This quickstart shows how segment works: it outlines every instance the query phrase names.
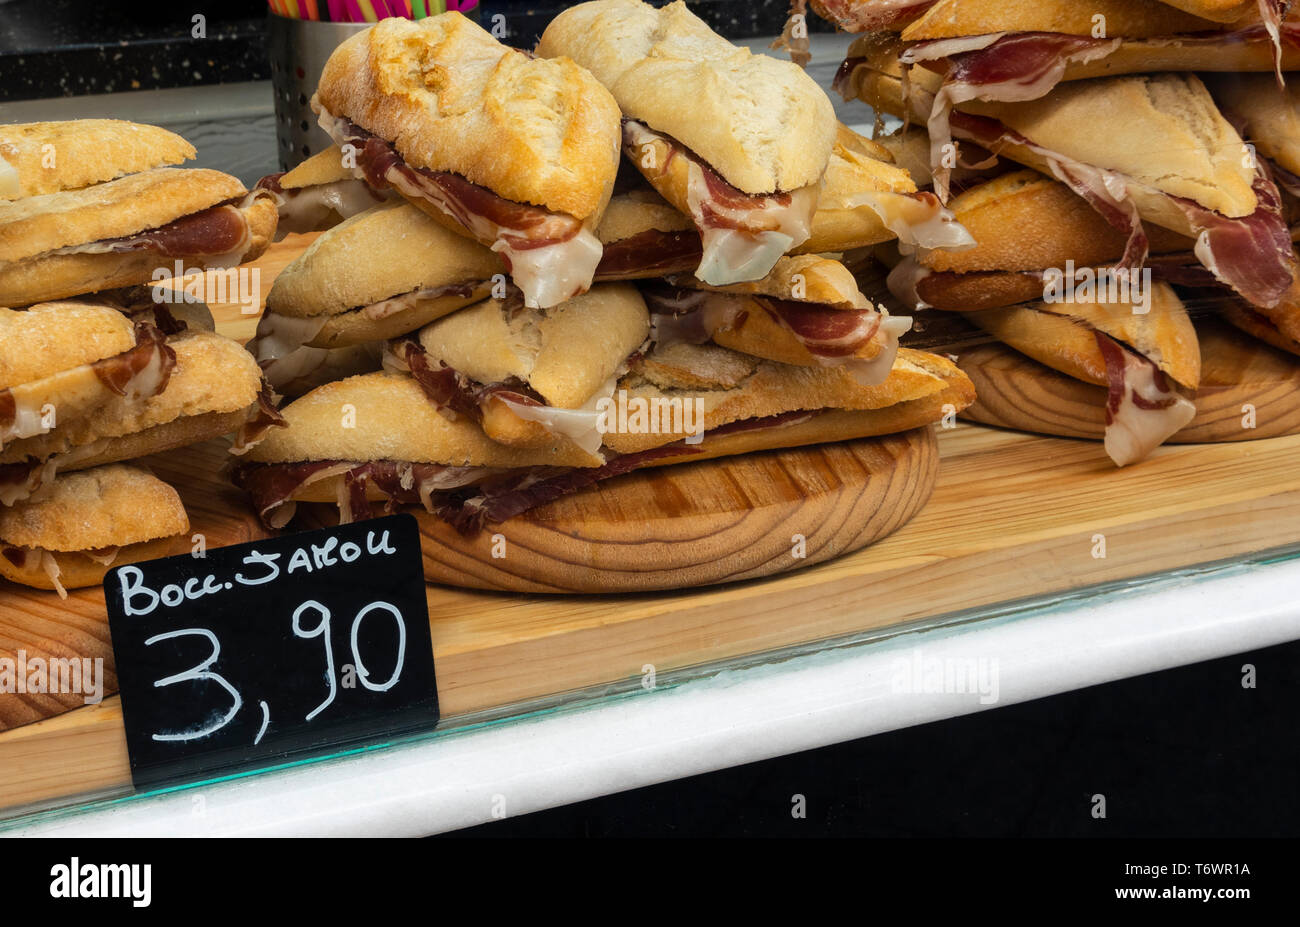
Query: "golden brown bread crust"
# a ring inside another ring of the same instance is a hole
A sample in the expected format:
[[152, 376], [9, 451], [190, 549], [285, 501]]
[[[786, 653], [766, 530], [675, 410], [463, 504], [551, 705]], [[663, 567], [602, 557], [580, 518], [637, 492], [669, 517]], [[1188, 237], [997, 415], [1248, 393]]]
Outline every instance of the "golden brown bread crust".
[[944, 377], [948, 383], [943, 389], [923, 397], [872, 410], [833, 410], [816, 413], [804, 422], [708, 437], [698, 447], [700, 452], [654, 459], [644, 466], [655, 467], [754, 452], [874, 437], [897, 433], [932, 424], [951, 412], [960, 412], [974, 402], [975, 391], [970, 379], [959, 369]]
[[1104, 16], [1106, 36], [1139, 38], [1202, 31], [1219, 28], [1213, 22], [1176, 10], [1158, 0], [1090, 0], [1086, 5], [1070, 0], [1002, 0], [992, 3], [973, 3], [968, 0], [939, 0], [928, 11], [901, 32], [902, 40], [909, 42], [989, 34], [999, 32], [1050, 32], [1091, 36], [1095, 28], [1094, 14]]
[[892, 163], [893, 157], [886, 148], [839, 123], [833, 148], [821, 186], [809, 239], [793, 250], [797, 254], [840, 252], [879, 243], [897, 237], [884, 224], [878, 214], [866, 205], [853, 205], [853, 197], [865, 191], [905, 194], [916, 192], [917, 187], [906, 171]]
[[[168, 269], [168, 277], [176, 259], [154, 252], [141, 250], [113, 253], [50, 254], [0, 265], [0, 305], [23, 306], [39, 301], [56, 300], [151, 282], [158, 267]], [[248, 230], [247, 242], [239, 263], [253, 261], [265, 251], [274, 235], [278, 214], [274, 201], [268, 196], [258, 196], [240, 209]], [[221, 255], [186, 257], [186, 267], [205, 268], [214, 263], [220, 267], [230, 262]]]
[[186, 332], [169, 343], [176, 354], [176, 363], [165, 391], [142, 402], [116, 397], [90, 415], [74, 421], [62, 422], [50, 433], [10, 443], [0, 453], [0, 463], [12, 463], [32, 457], [42, 460], [106, 439], [119, 439], [176, 421], [212, 413], [243, 413], [255, 406], [262, 383], [261, 372], [252, 356], [235, 341], [212, 332]]
[[944, 311], [968, 312], [1013, 305], [1040, 299], [1043, 294], [1043, 282], [1039, 277], [1026, 273], [992, 271], [963, 273], [935, 272], [921, 278], [916, 285], [916, 294], [927, 306]]
[[458, 293], [417, 300], [408, 308], [375, 318], [364, 308], [353, 311], [342, 312], [330, 317], [318, 334], [306, 343], [311, 347], [331, 349], [352, 347], [399, 337], [414, 331], [464, 307], [489, 298], [494, 284], [489, 280], [475, 286], [463, 295]]
[[28, 258], [59, 248], [126, 236], [162, 226], [179, 218], [247, 193], [240, 180], [218, 171], [202, 169], [157, 168], [86, 188], [33, 197], [0, 205], [0, 264]]
[[479, 383], [490, 384], [517, 377], [535, 389], [553, 408], [580, 409], [607, 382], [645, 340], [649, 332], [649, 313], [637, 289], [629, 284], [596, 284], [590, 291], [546, 310], [517, 308], [502, 300], [488, 300], [445, 317], [420, 330], [419, 339], [435, 368], [440, 360]]
[[141, 467], [117, 464], [57, 476], [34, 497], [10, 507], [0, 507], [0, 541], [16, 546], [66, 552], [85, 551], [137, 543], [187, 532], [190, 525], [179, 496], [173, 488]]
[[1222, 318], [1240, 330], [1280, 350], [1296, 355], [1300, 355], [1300, 341], [1281, 330], [1274, 320], [1243, 301], [1234, 299], [1225, 304], [1221, 309]]
[[1042, 302], [969, 314], [968, 318], [1010, 346], [1045, 365], [1083, 381], [1100, 385], [1108, 384], [1104, 359], [1092, 332], [1101, 331], [1148, 358], [1180, 385], [1194, 390], [1200, 383], [1200, 349], [1193, 325], [1179, 299], [1166, 284], [1154, 284], [1149, 313], [1137, 314], [1130, 303], [1067, 304]]
[[[1074, 260], [1077, 266], [1101, 265], [1122, 257], [1127, 240], [1081, 197], [1061, 183], [1035, 171], [1023, 170], [1003, 175], [972, 188], [952, 199], [949, 206], [956, 218], [973, 234], [977, 246], [963, 251], [932, 251], [920, 256], [921, 264], [937, 271], [1016, 271], [1063, 267], [1066, 260]], [[1148, 228], [1152, 252], [1193, 251], [1194, 240], [1155, 226]]]
[[1202, 18], [1218, 22], [1230, 23], [1249, 17], [1254, 12], [1255, 4], [1250, 0], [1161, 0], [1168, 5]]
[[782, 257], [778, 259], [771, 272], [759, 280], [720, 286], [709, 285], [692, 277], [681, 281], [683, 285], [702, 290], [738, 294], [751, 294], [823, 304], [842, 310], [858, 310], [875, 307], [860, 291], [851, 272], [839, 261], [814, 254]]
[[[1219, 112], [1203, 83], [1195, 75], [1157, 74], [1061, 83], [1047, 98], [1019, 103], [968, 103], [961, 108], [994, 118], [1045, 148], [1090, 165], [1119, 173], [1164, 194], [1189, 198], [1228, 217], [1239, 218], [1253, 213], [1258, 203], [1251, 187], [1255, 176], [1242, 140]], [[1163, 196], [1131, 187], [1130, 192], [1144, 219], [1187, 233], [1187, 218]], [[1010, 156], [1039, 169], [1042, 158], [1011, 144], [1003, 150]], [[1151, 151], [1160, 151], [1160, 158], [1151, 158]]]
[[0, 309], [0, 390], [33, 381], [130, 350], [135, 344], [133, 325], [127, 317], [112, 307], [85, 302], [67, 301], [40, 304], [23, 311]]
[[690, 230], [696, 228], [690, 218], [674, 207], [651, 189], [633, 191], [611, 198], [595, 234], [602, 244], [608, 244], [651, 230], [666, 232]]
[[830, 101], [815, 81], [794, 64], [737, 47], [713, 31], [679, 1], [658, 9], [635, 0], [597, 0], [568, 8], [549, 23], [536, 49], [545, 58], [568, 56], [593, 73], [613, 94], [624, 114], [676, 139], [714, 167], [730, 183], [750, 195], [793, 190], [819, 182], [828, 162], [836, 125]]
[[499, 43], [486, 31], [455, 11], [414, 22], [398, 18], [386, 19], [340, 44], [325, 66], [314, 102], [333, 115], [347, 117], [368, 131], [394, 143], [406, 162], [415, 167], [454, 172], [508, 199], [537, 205], [585, 220], [597, 216], [610, 195], [618, 164], [620, 141], [619, 108], [609, 93], [593, 76], [570, 60], [536, 59]]
[[487, 280], [506, 271], [499, 256], [475, 241], [450, 232], [413, 206], [400, 200], [381, 204], [349, 218], [325, 232], [277, 276], [266, 299], [268, 312], [291, 317], [306, 318], [343, 313], [423, 288]]
[[[866, 387], [842, 367], [796, 367], [765, 360], [756, 364], [749, 376], [730, 389], [699, 390], [673, 385], [681, 381], [673, 369], [653, 369], [667, 357], [682, 357], [687, 370], [705, 363], [716, 363], [708, 355], [726, 355], [728, 349], [704, 344], [689, 352], [675, 352], [656, 358], [658, 351], [652, 353], [645, 364], [618, 384], [621, 390], [627, 390], [628, 400], [664, 400], [694, 398], [705, 431], [739, 420], [759, 418], [796, 410], [844, 409], [859, 410], [878, 409], [927, 396], [945, 389], [949, 380], [957, 376], [955, 367], [948, 359], [901, 347], [893, 368], [885, 382]], [[655, 434], [610, 432], [605, 435], [605, 445], [619, 453], [628, 453], [668, 444], [684, 436], [685, 432]]]
[[1273, 74], [1232, 74], [1207, 78], [1207, 85], [1225, 113], [1246, 120], [1242, 136], [1255, 145], [1260, 154], [1276, 162], [1287, 171], [1300, 174], [1300, 86], [1289, 80], [1284, 90], [1279, 90]]
[[[102, 585], [107, 572], [115, 567], [157, 559], [185, 552], [190, 542], [183, 534], [125, 546], [118, 550], [111, 563], [103, 563], [83, 553], [51, 553], [59, 569], [59, 583], [65, 589], [89, 588]], [[13, 582], [39, 589], [52, 590], [56, 588], [47, 573], [38, 566], [21, 570], [4, 557], [0, 557], [0, 575]]]
[[489, 440], [477, 425], [462, 416], [454, 422], [439, 414], [415, 381], [408, 376], [384, 372], [361, 375], [321, 386], [281, 409], [289, 427], [276, 429], [244, 456], [246, 461], [268, 463], [322, 460], [368, 461], [393, 460], [457, 466], [507, 467], [552, 466], [598, 466], [601, 460], [585, 453], [565, 439], [543, 448], [512, 448]]
[[11, 184], [4, 183], [6, 172], [0, 164], [0, 199], [15, 199], [81, 188], [113, 180], [122, 176], [182, 162], [195, 157], [195, 149], [185, 139], [160, 127], [110, 119], [85, 119], [81, 120], [0, 125], [0, 160], [12, 168]]
[[71, 449], [66, 453], [55, 458], [58, 472], [70, 472], [122, 461], [136, 460], [154, 454], [167, 452], [233, 434], [258, 412], [259, 404], [253, 403], [247, 407], [229, 412], [211, 412], [189, 415], [118, 437], [107, 437]]

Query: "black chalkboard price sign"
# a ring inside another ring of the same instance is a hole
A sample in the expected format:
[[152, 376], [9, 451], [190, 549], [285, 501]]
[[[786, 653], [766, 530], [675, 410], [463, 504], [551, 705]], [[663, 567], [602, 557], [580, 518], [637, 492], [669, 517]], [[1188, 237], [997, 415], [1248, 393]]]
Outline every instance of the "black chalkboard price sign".
[[417, 524], [411, 515], [396, 515], [337, 527], [118, 567], [108, 573], [104, 585], [133, 778], [137, 789], [193, 780], [361, 746], [436, 725], [438, 704]]

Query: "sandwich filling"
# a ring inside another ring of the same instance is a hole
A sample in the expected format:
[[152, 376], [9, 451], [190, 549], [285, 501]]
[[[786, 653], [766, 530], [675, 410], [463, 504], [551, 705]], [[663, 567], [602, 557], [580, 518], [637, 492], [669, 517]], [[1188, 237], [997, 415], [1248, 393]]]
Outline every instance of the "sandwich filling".
[[[310, 484], [339, 476], [337, 499], [342, 523], [371, 516], [371, 491], [383, 497], [387, 512], [404, 505], [420, 505], [466, 535], [473, 536], [486, 525], [499, 523], [562, 497], [660, 460], [700, 453], [700, 446], [678, 442], [615, 457], [601, 467], [566, 468], [540, 467], [507, 470], [477, 467], [460, 467], [387, 460], [356, 462], [334, 460], [280, 463], [252, 463], [236, 466], [231, 473], [234, 483], [249, 493], [262, 522], [273, 528], [284, 527], [295, 515], [295, 501]], [[705, 438], [801, 424], [824, 410], [802, 410], [731, 422], [705, 432]]]
[[299, 318], [268, 311], [261, 317], [255, 336], [248, 345], [269, 383], [277, 389], [294, 380], [311, 374], [329, 359], [331, 348], [311, 346], [328, 323], [345, 320], [354, 313], [357, 318], [376, 322], [403, 313], [422, 310], [437, 301], [453, 298], [467, 303], [487, 296], [491, 283], [486, 281], [468, 281], [434, 287], [427, 287], [390, 297], [367, 306], [354, 308], [341, 313]]
[[321, 111], [320, 124], [339, 146], [349, 145], [356, 153], [359, 176], [376, 189], [392, 188], [409, 200], [429, 203], [451, 218], [474, 238], [500, 254], [515, 284], [523, 291], [527, 307], [548, 308], [588, 290], [603, 250], [599, 241], [577, 218], [538, 206], [506, 199], [456, 173], [411, 167], [391, 143], [370, 133], [349, 120]]
[[255, 189], [267, 191], [274, 197], [279, 212], [275, 238], [278, 241], [290, 233], [300, 234], [326, 228], [385, 201], [388, 197], [385, 193], [374, 189], [362, 179], [342, 180], [321, 184], [285, 189], [280, 185], [286, 171], [262, 177]]
[[814, 6], [820, 14], [841, 30], [851, 33], [883, 31], [898, 31], [908, 23], [924, 14], [937, 0], [814, 0]]
[[703, 248], [700, 235], [697, 231], [663, 231], [656, 229], [648, 229], [622, 239], [604, 244], [603, 254], [595, 272], [594, 280], [602, 282], [651, 278], [691, 271], [701, 263]]
[[[113, 394], [131, 399], [143, 399], [159, 394], [165, 389], [176, 361], [175, 352], [166, 343], [165, 337], [159, 329], [145, 322], [135, 322], [136, 345], [127, 351], [95, 361], [88, 365], [100, 384]], [[45, 404], [24, 395], [22, 387], [0, 388], [0, 448], [8, 441], [27, 438], [47, 433], [56, 426], [57, 418], [46, 414]]]
[[[759, 195], [747, 194], [727, 182], [714, 168], [675, 139], [652, 130], [644, 124], [628, 118], [623, 119], [623, 142], [625, 154], [654, 182], [668, 174], [675, 159], [685, 160], [688, 176], [686, 195], [690, 215], [702, 238], [702, 255], [694, 276], [714, 286], [760, 279], [768, 274], [779, 258], [809, 238], [818, 195], [816, 184], [788, 192], [778, 191]], [[655, 157], [649, 149], [666, 147], [667, 157]], [[654, 158], [654, 164], [646, 164], [647, 156]]]
[[[660, 346], [676, 343], [704, 344], [721, 331], [740, 331], [746, 324], [752, 311], [761, 311], [799, 343], [819, 366], [846, 366], [863, 385], [881, 384], [888, 376], [897, 353], [899, 336], [910, 328], [911, 318], [884, 315], [875, 309], [843, 310], [828, 305], [759, 295], [744, 295], [683, 288], [667, 282], [643, 288], [643, 295], [651, 312], [651, 341]], [[874, 340], [880, 347], [873, 357], [861, 357], [858, 353]]]
[[127, 236], [63, 247], [35, 256], [29, 260], [64, 255], [145, 252], [173, 258], [204, 258], [207, 265], [216, 267], [236, 266], [247, 251], [251, 236], [242, 208], [255, 197], [269, 194], [254, 192], [239, 202], [231, 201], [177, 219], [163, 226]]
[[480, 384], [441, 360], [434, 368], [425, 349], [415, 337], [396, 340], [385, 354], [384, 366], [388, 369], [411, 374], [438, 411], [453, 420], [462, 415], [481, 425], [492, 404], [499, 403], [520, 419], [540, 424], [549, 434], [569, 439], [586, 452], [597, 455], [604, 438], [599, 428], [602, 414], [596, 405], [613, 394], [617, 381], [618, 371], [581, 408], [567, 409], [553, 407], [534, 389], [517, 377], [490, 384]]

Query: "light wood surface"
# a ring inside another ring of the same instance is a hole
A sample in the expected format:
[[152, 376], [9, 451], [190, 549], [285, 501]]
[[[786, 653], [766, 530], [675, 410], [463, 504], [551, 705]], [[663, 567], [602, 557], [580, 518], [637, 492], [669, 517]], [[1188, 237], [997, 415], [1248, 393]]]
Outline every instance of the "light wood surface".
[[[430, 587], [428, 600], [442, 707], [448, 721], [468, 713], [590, 686], [638, 680], [646, 663], [660, 672], [807, 642], [866, 632], [1011, 600], [1042, 596], [1300, 542], [1300, 435], [1250, 442], [1162, 447], [1142, 463], [1117, 471], [1089, 441], [1040, 437], [968, 424], [938, 432], [942, 466], [932, 499], [909, 524], [866, 549], [782, 576], [685, 592], [592, 596], [535, 596]], [[117, 698], [0, 734], [0, 807], [127, 785], [129, 776]], [[1106, 557], [1093, 557], [1098, 533], [1106, 537]], [[1014, 583], [1008, 583], [1008, 564], [1014, 564]]]
[[[1197, 416], [1183, 429], [1168, 440], [1170, 444], [1253, 440], [1300, 433], [1300, 359], [1272, 348], [1223, 323], [1209, 319], [1197, 319], [1197, 329], [1202, 355], [1202, 382], [1195, 398]], [[979, 400], [961, 414], [970, 421], [1044, 434], [1100, 440], [1104, 434], [1106, 390], [1059, 373], [996, 341], [967, 349], [958, 353], [958, 364], [974, 381]]]

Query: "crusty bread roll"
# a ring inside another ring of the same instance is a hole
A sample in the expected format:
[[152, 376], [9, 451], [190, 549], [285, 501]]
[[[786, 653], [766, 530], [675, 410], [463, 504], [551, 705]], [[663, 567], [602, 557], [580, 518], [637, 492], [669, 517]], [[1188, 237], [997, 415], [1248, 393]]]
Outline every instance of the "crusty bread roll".
[[516, 377], [529, 385], [554, 408], [575, 409], [584, 406], [644, 342], [649, 332], [649, 314], [639, 292], [629, 284], [598, 284], [586, 293], [546, 310], [525, 309], [506, 301], [490, 299], [436, 321], [420, 330], [419, 339], [435, 368], [442, 361], [479, 383], [492, 384]]
[[581, 219], [597, 218], [610, 194], [618, 164], [620, 137], [618, 105], [590, 73], [570, 60], [537, 59], [500, 43], [481, 27], [454, 11], [415, 22], [399, 18], [388, 18], [343, 42], [330, 57], [320, 79], [315, 104], [337, 117], [345, 117], [394, 145], [410, 166], [456, 173], [510, 200], [534, 204]]
[[840, 123], [837, 127], [835, 141], [821, 185], [809, 239], [794, 249], [796, 254], [812, 254], [852, 250], [895, 238], [895, 234], [886, 227], [877, 212], [868, 206], [855, 204], [856, 198], [865, 191], [905, 194], [916, 192], [917, 185], [905, 170], [892, 163], [893, 157], [887, 149]]
[[[970, 231], [977, 243], [975, 247], [960, 251], [931, 251], [918, 258], [923, 265], [937, 271], [1018, 271], [1062, 267], [1070, 259], [1079, 267], [1098, 266], [1119, 259], [1124, 253], [1127, 237], [1117, 231], [1081, 197], [1061, 183], [1033, 170], [1022, 170], [1003, 175], [965, 191], [948, 204], [956, 219]], [[1196, 241], [1158, 227], [1148, 227], [1152, 253], [1192, 251]]]
[[475, 241], [449, 232], [414, 206], [399, 200], [378, 205], [346, 220], [322, 234], [277, 276], [266, 300], [269, 312], [296, 318], [308, 318], [342, 313], [419, 289], [462, 283], [477, 283], [506, 272], [498, 255]]
[[1013, 348], [1046, 365], [1081, 380], [1099, 385], [1107, 385], [1106, 365], [1093, 333], [1099, 330], [1146, 357], [1181, 386], [1194, 390], [1200, 383], [1200, 349], [1194, 328], [1182, 303], [1167, 284], [1153, 284], [1150, 311], [1144, 314], [1134, 313], [1132, 303], [1035, 303], [968, 314], [968, 318]]
[[1244, 120], [1243, 137], [1254, 145], [1260, 154], [1293, 173], [1300, 174], [1300, 88], [1293, 79], [1288, 81], [1285, 89], [1279, 91], [1273, 74], [1235, 74], [1209, 76], [1206, 83], [1228, 118]]
[[1090, 0], [1086, 5], [1070, 0], [974, 0], [938, 0], [926, 13], [902, 31], [901, 38], [908, 42], [982, 35], [1000, 32], [1045, 32], [1092, 36], [1097, 28], [1096, 16], [1104, 17], [1105, 37], [1141, 38], [1203, 31], [1219, 28], [1216, 24], [1173, 8], [1157, 0]]
[[185, 139], [160, 127], [110, 119], [84, 119], [69, 121], [0, 125], [0, 199], [10, 200], [77, 189], [113, 180], [122, 176], [182, 162], [195, 157], [195, 149]]
[[265, 463], [322, 460], [356, 461], [387, 460], [476, 467], [597, 466], [602, 462], [562, 439], [540, 448], [512, 448], [490, 440], [477, 425], [463, 417], [453, 421], [438, 412], [412, 377], [401, 374], [378, 372], [329, 383], [305, 395], [281, 409], [288, 427], [276, 429], [244, 456], [245, 461]]
[[874, 307], [859, 290], [856, 279], [840, 261], [814, 254], [780, 257], [771, 272], [759, 280], [744, 283], [715, 286], [691, 278], [682, 281], [683, 285], [703, 290], [725, 293], [768, 296], [780, 299], [822, 304], [844, 310], [860, 310]]
[[[51, 433], [10, 443], [0, 453], [0, 464], [22, 462], [28, 458], [43, 459], [84, 451], [77, 458], [76, 468], [153, 453], [164, 448], [138, 444], [128, 445], [123, 441], [153, 429], [194, 421], [206, 415], [205, 426], [192, 431], [172, 426], [163, 434], [169, 442], [192, 436], [194, 441], [229, 433], [235, 428], [212, 432], [210, 426], [228, 421], [220, 416], [229, 415], [238, 428], [256, 406], [262, 383], [261, 374], [253, 357], [236, 342], [211, 332], [187, 332], [170, 342], [177, 359], [166, 390], [140, 404], [118, 396], [88, 416], [59, 424]], [[75, 469], [70, 465], [60, 466], [61, 470]], [[102, 451], [96, 443], [106, 441]], [[128, 448], [139, 453], [126, 454]]]
[[[1021, 103], [967, 103], [961, 108], [996, 119], [1040, 146], [1083, 163], [1110, 170], [1136, 181], [1129, 191], [1143, 218], [1185, 234], [1191, 231], [1183, 211], [1168, 201], [1165, 195], [1188, 198], [1233, 219], [1250, 215], [1258, 204], [1252, 188], [1255, 173], [1243, 141], [1218, 110], [1201, 80], [1193, 75], [1157, 74], [1073, 82], [1060, 85], [1047, 98]], [[1039, 170], [1050, 171], [1043, 157], [1014, 143], [1001, 151]]]
[[764, 55], [755, 55], [718, 35], [679, 1], [658, 9], [637, 0], [594, 0], [565, 9], [546, 27], [536, 51], [546, 59], [567, 56], [592, 72], [613, 95], [624, 114], [676, 139], [704, 159], [732, 185], [751, 195], [790, 191], [818, 182], [827, 166], [836, 126], [831, 102], [817, 84], [795, 64]]
[[132, 323], [124, 314], [109, 306], [77, 301], [65, 301], [37, 305], [23, 311], [0, 309], [0, 389], [26, 383], [129, 350], [136, 343]]
[[934, 372], [946, 380], [945, 388], [924, 396], [877, 409], [863, 410], [830, 410], [814, 413], [807, 418], [779, 426], [748, 430], [709, 437], [696, 447], [697, 453], [684, 453], [679, 456], [658, 457], [646, 463], [645, 467], [656, 467], [762, 451], [875, 437], [898, 433], [937, 422], [947, 414], [961, 411], [975, 400], [975, 390], [969, 378], [959, 369], [937, 366]]
[[[19, 306], [142, 284], [157, 279], [156, 272], [162, 267], [170, 276], [176, 259], [150, 250], [133, 250], [123, 252], [43, 254], [34, 257], [0, 265], [0, 305]], [[273, 238], [278, 218], [276, 206], [271, 196], [258, 195], [237, 207], [244, 223], [246, 234], [238, 254], [189, 255], [184, 258], [185, 268], [203, 269], [212, 264], [221, 268], [254, 260], [264, 252]]]
[[691, 230], [695, 226], [688, 217], [673, 207], [651, 189], [637, 189], [612, 198], [595, 233], [602, 244], [610, 244], [650, 230], [669, 232]]
[[9, 507], [0, 507], [0, 547], [10, 548], [0, 554], [0, 577], [35, 588], [63, 590], [100, 585], [111, 568], [180, 552], [188, 542], [189, 521], [177, 491], [142, 468], [118, 464], [57, 477], [36, 497]]
[[354, 175], [352, 170], [344, 166], [343, 152], [338, 145], [332, 145], [306, 159], [280, 177], [279, 184], [282, 189], [297, 189], [326, 184], [354, 180]]

